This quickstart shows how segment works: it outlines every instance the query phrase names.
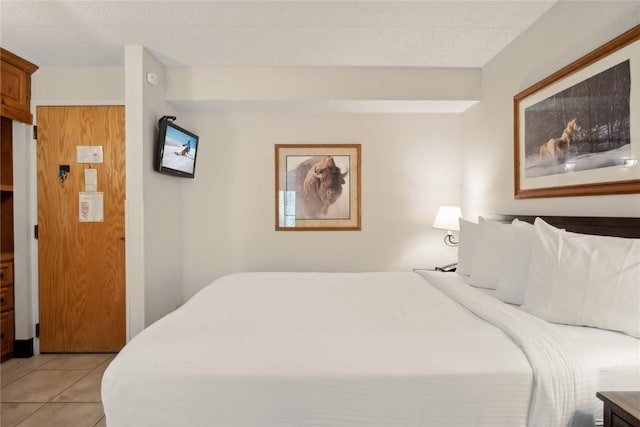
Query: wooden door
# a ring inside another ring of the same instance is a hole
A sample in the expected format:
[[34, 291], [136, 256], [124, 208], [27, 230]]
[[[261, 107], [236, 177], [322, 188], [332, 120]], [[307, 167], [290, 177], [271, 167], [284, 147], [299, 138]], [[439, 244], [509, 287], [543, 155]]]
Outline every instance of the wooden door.
[[[44, 352], [103, 352], [120, 350], [125, 345], [125, 270], [124, 213], [125, 183], [124, 106], [56, 106], [37, 108], [38, 216], [39, 298], [40, 350]], [[97, 200], [102, 192], [103, 222], [86, 221], [100, 219], [85, 215], [99, 213], [96, 204], [81, 203], [81, 192], [92, 189], [85, 187], [85, 169], [94, 169], [97, 173], [97, 192], [82, 195]], [[103, 163], [77, 163], [77, 146], [102, 147]], [[69, 173], [60, 174], [68, 165]]]

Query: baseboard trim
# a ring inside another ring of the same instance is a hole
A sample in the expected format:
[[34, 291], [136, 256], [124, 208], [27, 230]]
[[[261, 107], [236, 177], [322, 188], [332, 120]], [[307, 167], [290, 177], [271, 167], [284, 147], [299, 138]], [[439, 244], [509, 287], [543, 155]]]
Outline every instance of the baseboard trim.
[[25, 340], [15, 340], [14, 345], [13, 358], [31, 358], [34, 354], [33, 337]]

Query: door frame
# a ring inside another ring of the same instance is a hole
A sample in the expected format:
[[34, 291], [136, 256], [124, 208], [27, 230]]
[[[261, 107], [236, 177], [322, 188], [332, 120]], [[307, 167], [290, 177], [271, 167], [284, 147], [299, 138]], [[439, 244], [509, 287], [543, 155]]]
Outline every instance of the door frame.
[[[143, 263], [135, 262], [142, 259], [144, 243], [144, 225], [142, 221], [134, 221], [135, 218], [142, 218], [142, 212], [138, 213], [134, 211], [143, 207], [134, 206], [128, 198], [128, 189], [130, 185], [137, 185], [142, 186], [142, 182], [136, 184], [127, 179], [130, 165], [133, 161], [138, 169], [140, 165], [140, 159], [130, 158], [130, 152], [127, 148], [129, 141], [129, 128], [127, 124], [127, 106], [124, 99], [104, 101], [96, 100], [55, 100], [49, 101], [32, 99], [31, 107], [35, 125], [37, 125], [37, 116], [36, 111], [38, 106], [125, 106], [125, 161], [127, 165], [125, 176], [125, 292], [126, 339], [127, 342], [144, 328], [144, 282], [136, 280], [132, 282], [131, 277], [139, 277], [144, 278]], [[35, 336], [35, 326], [39, 321], [38, 242], [33, 233], [38, 218], [37, 191], [37, 145], [32, 136], [32, 126], [26, 126], [28, 134], [24, 142], [27, 148], [27, 173], [26, 186], [22, 189], [27, 195], [27, 212], [17, 212], [26, 218], [29, 225], [27, 235], [19, 237], [27, 240], [25, 257], [27, 266], [26, 271], [26, 277], [15, 277], [16, 283], [19, 279], [28, 284], [27, 298], [30, 306], [16, 307], [18, 311], [22, 310], [27, 313], [28, 328], [31, 332], [29, 338], [34, 337], [34, 354], [40, 354], [40, 347], [39, 338]], [[21, 190], [14, 188], [17, 192]], [[16, 140], [14, 135], [14, 145]]]

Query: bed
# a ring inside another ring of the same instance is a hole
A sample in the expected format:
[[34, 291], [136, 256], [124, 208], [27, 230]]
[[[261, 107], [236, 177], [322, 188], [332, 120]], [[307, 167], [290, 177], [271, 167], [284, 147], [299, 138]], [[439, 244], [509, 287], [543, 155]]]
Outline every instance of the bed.
[[[526, 426], [594, 425], [601, 417], [602, 408], [594, 393], [601, 390], [640, 390], [640, 339], [635, 335], [634, 320], [615, 318], [613, 328], [575, 326], [564, 319], [549, 321], [533, 314], [538, 307], [505, 302], [496, 296], [501, 290], [473, 285], [473, 275], [424, 271], [408, 272], [332, 273], [236, 273], [217, 279], [174, 312], [157, 321], [131, 340], [108, 367], [102, 382], [102, 396], [108, 426]], [[633, 245], [623, 270], [640, 268], [640, 244], [634, 239], [618, 239]], [[626, 218], [623, 227], [602, 234], [628, 235], [640, 231], [640, 218]], [[578, 239], [572, 232], [552, 229], [563, 238]], [[591, 321], [587, 312], [584, 318], [568, 319], [580, 323]]]

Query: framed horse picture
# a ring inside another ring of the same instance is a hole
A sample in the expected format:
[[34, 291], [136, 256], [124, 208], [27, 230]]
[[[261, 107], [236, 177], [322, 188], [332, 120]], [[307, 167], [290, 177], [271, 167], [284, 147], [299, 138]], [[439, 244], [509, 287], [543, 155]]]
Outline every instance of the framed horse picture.
[[514, 160], [515, 198], [550, 197], [640, 193], [640, 68], [640, 29], [639, 25], [520, 93], [514, 96]]

